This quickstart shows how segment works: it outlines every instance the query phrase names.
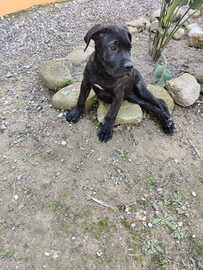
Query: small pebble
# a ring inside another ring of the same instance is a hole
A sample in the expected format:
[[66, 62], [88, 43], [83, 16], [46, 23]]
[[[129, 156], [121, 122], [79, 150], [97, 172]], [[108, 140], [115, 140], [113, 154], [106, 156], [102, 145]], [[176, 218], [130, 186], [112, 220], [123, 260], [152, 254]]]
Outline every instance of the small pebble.
[[148, 223], [148, 227], [150, 227], [151, 229], [152, 225], [151, 223], [150, 223]]
[[154, 203], [153, 202], [152, 206], [156, 212], [157, 211], [159, 210], [159, 207]]
[[58, 118], [62, 118], [63, 117], [63, 113], [60, 113], [58, 116]]
[[192, 192], [192, 196], [196, 197], [196, 194], [193, 190]]
[[136, 226], [133, 222], [133, 224], [131, 224], [131, 227], [134, 228]]
[[18, 195], [14, 195], [14, 199], [17, 200], [18, 200], [19, 196], [18, 198]]
[[62, 146], [64, 146], [68, 143], [65, 141], [63, 141], [61, 142]]
[[66, 147], [68, 150], [73, 150], [75, 147], [73, 145], [69, 144], [67, 144]]

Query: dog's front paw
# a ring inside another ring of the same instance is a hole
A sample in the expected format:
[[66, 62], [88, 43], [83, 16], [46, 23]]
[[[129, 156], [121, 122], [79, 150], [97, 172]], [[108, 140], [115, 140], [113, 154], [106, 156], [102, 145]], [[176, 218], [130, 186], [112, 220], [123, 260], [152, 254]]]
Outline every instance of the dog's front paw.
[[175, 126], [172, 120], [173, 119], [169, 119], [166, 125], [163, 126], [163, 131], [164, 129], [165, 134], [170, 135], [172, 135], [173, 134], [175, 130]]
[[70, 122], [76, 123], [80, 115], [81, 114], [79, 110], [75, 108], [74, 108], [69, 112], [67, 113], [66, 118], [67, 121]]
[[101, 129], [99, 133], [98, 132], [98, 137], [101, 142], [104, 141], [102, 142], [106, 142], [112, 138], [113, 131], [113, 127], [108, 125], [104, 125]]

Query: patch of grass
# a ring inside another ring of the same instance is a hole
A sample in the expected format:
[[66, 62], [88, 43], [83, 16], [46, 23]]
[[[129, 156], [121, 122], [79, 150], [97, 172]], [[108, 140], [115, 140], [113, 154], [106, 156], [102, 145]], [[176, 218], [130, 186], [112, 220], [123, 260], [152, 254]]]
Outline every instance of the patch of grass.
[[12, 250], [8, 250], [10, 251], [7, 251], [1, 254], [1, 258], [4, 259], [9, 259], [13, 257], [14, 255], [14, 251]]
[[118, 154], [119, 152], [119, 157], [123, 157], [130, 151], [122, 149], [117, 149]]

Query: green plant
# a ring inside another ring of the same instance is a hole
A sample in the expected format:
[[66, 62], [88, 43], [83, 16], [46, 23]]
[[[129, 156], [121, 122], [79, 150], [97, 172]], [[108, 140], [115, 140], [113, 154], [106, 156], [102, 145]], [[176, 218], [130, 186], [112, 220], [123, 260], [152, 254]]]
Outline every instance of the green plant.
[[117, 149], [117, 152], [121, 153], [119, 155], [119, 157], [124, 157], [126, 153], [127, 155], [128, 151], [128, 150], [121, 149]]
[[183, 238], [184, 236], [185, 235], [181, 232], [181, 228], [179, 226], [175, 229], [174, 233], [174, 237], [178, 239], [179, 240]]
[[162, 225], [164, 225], [172, 229], [173, 230], [177, 229], [176, 228], [174, 224], [172, 222], [177, 220], [176, 216], [173, 215], [173, 216], [166, 213], [164, 213], [164, 216], [160, 217], [162, 216], [158, 215], [158, 218], [154, 218], [151, 222], [154, 226], [155, 225], [159, 223]]
[[10, 250], [8, 251], [7, 251], [2, 254], [1, 253], [1, 258], [6, 259], [12, 258], [14, 254], [14, 251]]
[[[153, 41], [153, 44], [152, 51], [150, 47], [149, 49], [151, 54], [154, 61], [158, 60], [164, 50], [174, 35], [183, 24], [199, 10], [203, 7], [203, 5], [202, 0], [162, 0], [162, 5], [160, 15], [160, 16], [156, 18], [158, 19], [159, 23], [158, 27], [156, 31], [155, 37]], [[179, 19], [169, 34], [169, 30], [176, 15], [182, 6], [188, 6], [183, 14], [184, 15], [181, 15]], [[194, 10], [194, 11], [190, 16], [186, 16], [190, 9]], [[151, 32], [150, 34], [150, 44], [151, 42]]]
[[164, 87], [166, 82], [172, 79], [172, 76], [170, 72], [167, 68], [167, 61], [164, 55], [162, 54], [161, 54], [164, 60], [164, 66], [160, 66], [160, 65], [156, 68], [154, 77], [155, 81], [155, 84], [160, 86], [163, 87]]
[[164, 251], [163, 250], [161, 246], [161, 245], [158, 244], [158, 240], [154, 239], [156, 240], [144, 240], [143, 242], [147, 249], [147, 250], [151, 250], [153, 253], [160, 252], [160, 253]]

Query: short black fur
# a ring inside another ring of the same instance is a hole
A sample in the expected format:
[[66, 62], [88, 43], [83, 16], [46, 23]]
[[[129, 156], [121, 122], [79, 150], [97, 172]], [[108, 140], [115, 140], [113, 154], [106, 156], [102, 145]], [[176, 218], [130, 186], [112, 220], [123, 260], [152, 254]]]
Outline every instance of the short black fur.
[[98, 134], [99, 140], [105, 142], [111, 139], [113, 132], [113, 126], [120, 107], [123, 100], [138, 104], [143, 108], [148, 110], [155, 114], [162, 124], [164, 132], [169, 135], [174, 134], [175, 126], [169, 113], [168, 108], [164, 100], [156, 98], [147, 88], [140, 73], [134, 68], [130, 57], [131, 41], [131, 35], [126, 26], [106, 25], [102, 25], [98, 24], [88, 31], [84, 39], [87, 44], [85, 50], [87, 49], [91, 39], [95, 41], [95, 50], [92, 54], [85, 68], [80, 93], [76, 107], [66, 114], [67, 121], [77, 122], [78, 119], [82, 113], [85, 106], [85, 102], [89, 94], [91, 89], [93, 89], [99, 99], [106, 103], [112, 103], [111, 107], [105, 119], [105, 122]]

